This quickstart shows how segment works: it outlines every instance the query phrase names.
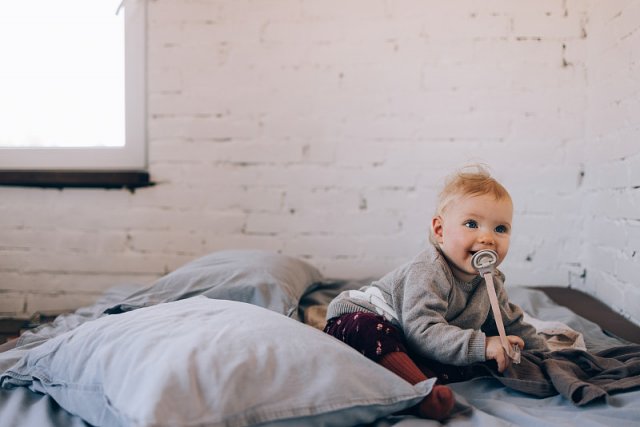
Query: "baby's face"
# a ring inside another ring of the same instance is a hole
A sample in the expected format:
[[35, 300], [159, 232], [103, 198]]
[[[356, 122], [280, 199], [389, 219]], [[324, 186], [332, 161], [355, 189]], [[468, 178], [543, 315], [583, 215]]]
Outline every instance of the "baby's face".
[[472, 267], [471, 258], [478, 251], [484, 249], [490, 249], [498, 252], [498, 266], [506, 256], [509, 248], [513, 210], [512, 204], [509, 199], [496, 200], [493, 195], [482, 195], [461, 198], [452, 202], [440, 216], [434, 217], [432, 223], [433, 233], [441, 249], [448, 261], [455, 276], [459, 279], [468, 282], [478, 275], [477, 271]]

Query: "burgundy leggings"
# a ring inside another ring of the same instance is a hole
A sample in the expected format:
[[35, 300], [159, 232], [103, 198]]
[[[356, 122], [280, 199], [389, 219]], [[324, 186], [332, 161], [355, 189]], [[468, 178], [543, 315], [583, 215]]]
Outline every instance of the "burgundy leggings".
[[442, 384], [467, 380], [473, 377], [474, 373], [472, 367], [460, 367], [444, 364], [428, 359], [415, 356], [408, 352], [405, 346], [403, 333], [394, 326], [382, 316], [367, 312], [356, 312], [329, 319], [324, 329], [325, 332], [344, 342], [358, 351], [368, 358], [378, 363], [383, 356], [389, 353], [398, 351], [407, 353], [427, 377], [437, 376]]
[[401, 351], [406, 353], [406, 349], [403, 342], [403, 337], [401, 332], [382, 316], [367, 312], [356, 312], [329, 319], [324, 331], [346, 343], [370, 359], [377, 362], [385, 355], [389, 353]]

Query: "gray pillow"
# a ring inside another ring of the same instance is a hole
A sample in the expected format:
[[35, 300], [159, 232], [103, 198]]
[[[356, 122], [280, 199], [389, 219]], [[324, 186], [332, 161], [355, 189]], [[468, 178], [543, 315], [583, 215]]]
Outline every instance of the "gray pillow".
[[214, 300], [201, 296], [92, 320], [34, 349], [0, 377], [1, 387], [27, 386], [34, 391], [49, 394], [64, 409], [96, 426], [177, 426], [196, 425], [241, 427], [263, 423], [270, 425], [294, 426], [335, 425], [352, 426], [365, 423], [414, 405], [431, 390], [433, 379], [413, 386], [338, 340], [311, 327], [263, 308], [241, 302]]
[[300, 298], [310, 285], [322, 279], [322, 274], [314, 267], [296, 258], [271, 252], [256, 250], [228, 250], [213, 253], [193, 261], [162, 277], [149, 287], [139, 290], [120, 303], [105, 311], [112, 314], [200, 295], [215, 299], [222, 299], [246, 302], [266, 308], [297, 319], [297, 309]]

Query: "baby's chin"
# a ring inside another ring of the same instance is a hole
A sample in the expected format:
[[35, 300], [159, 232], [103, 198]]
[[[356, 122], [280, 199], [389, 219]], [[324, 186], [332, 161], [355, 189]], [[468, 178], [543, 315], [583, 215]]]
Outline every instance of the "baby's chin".
[[479, 273], [469, 266], [468, 268], [463, 269], [457, 266], [455, 266], [453, 270], [454, 270], [454, 274], [458, 279], [463, 281], [465, 282], [469, 282], [479, 275]]

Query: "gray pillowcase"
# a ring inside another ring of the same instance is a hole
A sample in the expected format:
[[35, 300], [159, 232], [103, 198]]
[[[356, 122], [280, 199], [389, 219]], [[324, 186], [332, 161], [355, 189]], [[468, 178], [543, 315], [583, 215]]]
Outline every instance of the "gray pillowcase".
[[135, 292], [119, 304], [109, 308], [105, 312], [110, 314], [124, 312], [165, 302], [175, 301], [199, 295], [214, 299], [222, 299], [246, 302], [298, 319], [297, 307], [302, 295], [313, 283], [322, 280], [322, 275], [316, 268], [305, 262], [289, 256], [260, 250], [228, 250], [213, 253], [193, 261], [164, 276], [148, 287]]
[[158, 305], [90, 321], [35, 348], [0, 377], [1, 387], [28, 386], [31, 390], [48, 394], [64, 409], [96, 426], [177, 426], [196, 425], [241, 427], [264, 423], [271, 426], [360, 425], [414, 405], [430, 392], [434, 380], [428, 380], [413, 386], [335, 338], [294, 320], [257, 306], [234, 301], [214, 300], [200, 296], [180, 301]]

